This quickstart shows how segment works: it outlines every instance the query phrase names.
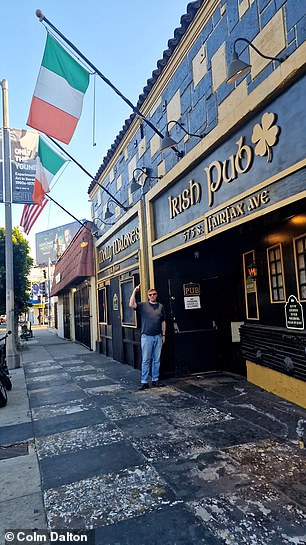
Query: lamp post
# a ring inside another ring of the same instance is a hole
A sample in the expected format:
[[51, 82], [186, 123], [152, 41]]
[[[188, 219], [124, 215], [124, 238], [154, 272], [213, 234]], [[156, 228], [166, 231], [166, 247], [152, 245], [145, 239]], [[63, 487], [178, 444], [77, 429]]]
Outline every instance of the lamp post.
[[[15, 331], [14, 293], [13, 258], [12, 223], [11, 202], [12, 198], [11, 183], [10, 144], [10, 134], [8, 108], [8, 81], [3, 79], [1, 82], [3, 105], [3, 130], [4, 176], [5, 198], [5, 227], [6, 231], [5, 242], [5, 257], [6, 279], [6, 304], [7, 330]], [[20, 357], [16, 349], [15, 334], [8, 336], [6, 346], [6, 355], [7, 365], [9, 369], [20, 368]]]

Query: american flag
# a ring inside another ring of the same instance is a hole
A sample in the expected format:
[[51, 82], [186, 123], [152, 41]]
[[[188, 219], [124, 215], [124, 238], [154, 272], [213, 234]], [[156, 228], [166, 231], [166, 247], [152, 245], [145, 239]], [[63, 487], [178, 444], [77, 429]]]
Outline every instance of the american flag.
[[48, 202], [48, 198], [45, 197], [42, 202], [42, 206], [35, 204], [25, 204], [23, 210], [22, 216], [20, 222], [20, 226], [23, 227], [24, 232], [28, 235], [31, 229]]

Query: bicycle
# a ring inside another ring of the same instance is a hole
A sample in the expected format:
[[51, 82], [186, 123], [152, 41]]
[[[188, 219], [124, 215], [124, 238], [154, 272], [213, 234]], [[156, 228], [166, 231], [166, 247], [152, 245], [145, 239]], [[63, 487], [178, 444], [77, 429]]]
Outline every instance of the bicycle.
[[7, 403], [7, 392], [3, 384], [0, 379], [0, 408], [4, 407]]
[[29, 329], [26, 324], [22, 325], [21, 329], [22, 331], [20, 337], [20, 338], [24, 340], [28, 340], [28, 339], [33, 337], [33, 333], [31, 327], [31, 322]]
[[6, 363], [6, 339], [12, 332], [9, 330], [1, 339], [0, 337], [0, 342], [4, 340], [5, 342], [4, 344], [0, 345], [0, 407], [4, 407], [7, 402], [7, 391], [10, 391], [12, 388], [12, 383], [10, 377], [8, 368]]

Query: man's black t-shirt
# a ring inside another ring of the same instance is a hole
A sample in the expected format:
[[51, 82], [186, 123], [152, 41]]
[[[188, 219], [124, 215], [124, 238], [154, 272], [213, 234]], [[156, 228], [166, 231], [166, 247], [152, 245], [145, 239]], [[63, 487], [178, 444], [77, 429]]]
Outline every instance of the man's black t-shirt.
[[137, 308], [136, 309], [141, 318], [141, 334], [144, 334], [152, 336], [162, 334], [162, 322], [165, 321], [165, 313], [164, 308], [162, 304], [157, 302], [157, 303], [142, 302], [137, 304]]

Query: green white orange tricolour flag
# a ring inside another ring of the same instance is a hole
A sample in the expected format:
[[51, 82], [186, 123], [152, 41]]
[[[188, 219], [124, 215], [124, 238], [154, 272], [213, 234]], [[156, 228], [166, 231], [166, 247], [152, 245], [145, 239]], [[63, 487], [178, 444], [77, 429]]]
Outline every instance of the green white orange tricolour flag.
[[65, 162], [63, 158], [54, 151], [39, 137], [37, 161], [35, 182], [34, 180], [33, 200], [36, 204], [42, 206], [45, 195], [50, 191], [50, 184], [54, 176], [58, 172]]
[[38, 130], [43, 133], [67, 144], [70, 142], [82, 111], [83, 98], [89, 84], [89, 73], [48, 33], [42, 62], [32, 100], [27, 125]]

